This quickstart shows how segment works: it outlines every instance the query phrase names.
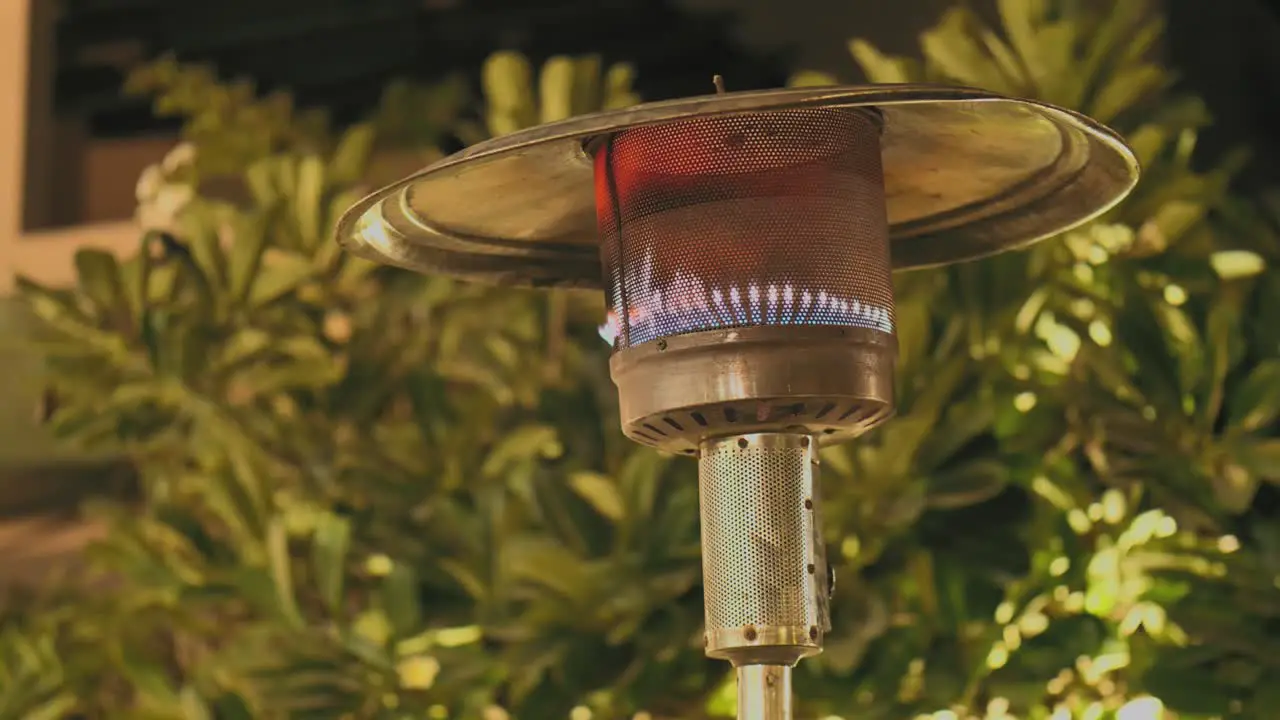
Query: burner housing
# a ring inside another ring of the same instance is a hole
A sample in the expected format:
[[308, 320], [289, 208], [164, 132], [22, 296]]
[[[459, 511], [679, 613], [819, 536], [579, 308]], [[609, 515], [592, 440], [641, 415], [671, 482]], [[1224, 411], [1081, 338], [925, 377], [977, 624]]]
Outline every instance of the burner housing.
[[887, 418], [891, 409], [895, 351], [893, 298], [878, 115], [874, 110], [817, 108], [718, 116], [629, 129], [594, 143], [596, 202], [608, 320], [601, 333], [613, 343], [612, 374], [620, 390], [624, 431], [633, 440], [669, 451], [696, 455], [698, 443], [709, 437], [783, 431], [832, 442], [853, 437]]

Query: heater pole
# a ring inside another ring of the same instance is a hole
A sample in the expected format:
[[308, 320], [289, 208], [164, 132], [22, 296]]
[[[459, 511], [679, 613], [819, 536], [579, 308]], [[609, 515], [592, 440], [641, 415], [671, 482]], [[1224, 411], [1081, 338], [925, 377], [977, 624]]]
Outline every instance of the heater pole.
[[783, 665], [745, 665], [737, 667], [738, 699], [737, 720], [792, 720], [792, 691], [791, 687], [792, 667]]

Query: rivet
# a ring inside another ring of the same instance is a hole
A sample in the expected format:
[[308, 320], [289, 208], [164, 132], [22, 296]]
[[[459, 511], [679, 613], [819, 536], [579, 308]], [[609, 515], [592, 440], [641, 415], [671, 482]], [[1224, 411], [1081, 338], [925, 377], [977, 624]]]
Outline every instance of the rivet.
[[657, 346], [659, 351], [665, 351], [669, 345], [665, 339], [658, 339]]
[[739, 438], [737, 442], [738, 446], [744, 449], [748, 447], [749, 443], [745, 438]]
[[806, 448], [810, 447], [810, 439], [806, 436], [801, 439], [800, 443], [801, 447]]
[[805, 509], [809, 510], [813, 510], [813, 503], [812, 499], [805, 498], [804, 505]]
[[[754, 642], [757, 638], [757, 633], [756, 629], [752, 626], [747, 626], [744, 630], [744, 636], [746, 640], [750, 642]], [[816, 631], [816, 628], [813, 629]]]
[[816, 570], [816, 565], [811, 563], [807, 565], [807, 570], [809, 574], [814, 574]]
[[815, 626], [811, 626], [809, 630], [809, 636], [811, 640], [816, 641], [818, 636], [818, 628]]

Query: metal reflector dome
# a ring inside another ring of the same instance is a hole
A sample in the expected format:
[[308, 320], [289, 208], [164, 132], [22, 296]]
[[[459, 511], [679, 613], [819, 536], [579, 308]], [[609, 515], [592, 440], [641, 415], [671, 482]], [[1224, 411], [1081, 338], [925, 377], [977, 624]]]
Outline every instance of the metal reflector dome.
[[361, 257], [412, 269], [506, 284], [602, 288], [592, 146], [624, 130], [694, 119], [802, 109], [864, 109], [878, 116], [891, 263], [896, 270], [971, 259], [1022, 246], [1073, 227], [1108, 209], [1131, 189], [1139, 174], [1135, 157], [1116, 133], [1080, 114], [1038, 102], [1010, 98], [975, 89], [921, 85], [870, 85], [740, 92], [653, 103], [556, 122], [480, 143], [362, 199], [340, 220], [339, 241]]

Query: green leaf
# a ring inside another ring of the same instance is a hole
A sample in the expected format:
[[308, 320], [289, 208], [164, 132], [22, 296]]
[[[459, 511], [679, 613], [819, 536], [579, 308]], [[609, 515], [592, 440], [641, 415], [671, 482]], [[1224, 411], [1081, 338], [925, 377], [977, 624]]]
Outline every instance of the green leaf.
[[609, 67], [605, 75], [604, 84], [604, 95], [601, 110], [609, 110], [623, 108], [637, 104], [640, 99], [632, 90], [634, 78], [634, 69], [630, 64], [622, 63], [615, 63]]
[[626, 509], [631, 517], [644, 521], [653, 516], [661, 486], [662, 474], [672, 460], [646, 448], [636, 448], [629, 453], [618, 473], [618, 481], [617, 485], [625, 499]]
[[128, 345], [120, 335], [103, 331], [94, 326], [66, 295], [42, 287], [20, 276], [17, 280], [18, 289], [33, 314], [49, 328], [83, 344], [89, 352], [98, 353], [120, 367], [129, 365], [130, 357]]
[[275, 158], [267, 158], [253, 163], [245, 170], [245, 181], [259, 208], [269, 208], [281, 197], [274, 180], [275, 174], [275, 166], [277, 162]]
[[1162, 91], [1172, 84], [1172, 76], [1161, 67], [1150, 64], [1144, 64], [1122, 70], [1107, 81], [1098, 92], [1089, 109], [1092, 117], [1104, 123], [1112, 122], [1121, 112], [1133, 107], [1154, 94]]
[[988, 29], [982, 27], [980, 37], [986, 49], [1002, 75], [1005, 83], [1013, 91], [1029, 85], [1024, 69], [1012, 49], [1006, 44], [994, 33]]
[[1217, 274], [1225, 280], [1231, 280], [1255, 276], [1265, 271], [1267, 266], [1266, 260], [1256, 253], [1246, 250], [1223, 250], [1213, 253], [1210, 257], [1210, 263]]
[[566, 56], [556, 56], [547, 60], [542, 67], [540, 77], [539, 99], [540, 103], [540, 122], [545, 123], [566, 119], [573, 115], [573, 97], [576, 71], [574, 61]]
[[1047, 67], [1039, 60], [1041, 39], [1036, 31], [1036, 21], [1044, 15], [1045, 0], [997, 0], [997, 5], [1002, 24], [1014, 50], [1027, 67], [1031, 79], [1038, 84], [1047, 76]]
[[1230, 427], [1246, 432], [1253, 432], [1269, 426], [1280, 417], [1280, 359], [1268, 359], [1260, 362], [1239, 385], [1235, 390], [1228, 406], [1228, 422]]
[[618, 486], [611, 478], [593, 472], [578, 472], [570, 476], [569, 482], [574, 491], [603, 516], [615, 522], [622, 520], [626, 513]]
[[589, 55], [575, 59], [571, 112], [573, 116], [600, 110], [602, 101], [601, 92], [601, 58], [597, 55]]
[[482, 85], [488, 105], [487, 123], [492, 134], [497, 137], [536, 124], [538, 114], [532, 88], [532, 68], [524, 56], [514, 52], [496, 52], [487, 59], [482, 70]]
[[259, 216], [248, 215], [237, 217], [234, 222], [233, 244], [229, 250], [228, 284], [230, 295], [236, 303], [244, 302], [248, 297], [249, 290], [255, 283], [268, 241], [266, 226]]
[[307, 249], [315, 249], [323, 240], [321, 229], [321, 224], [324, 220], [322, 200], [325, 187], [325, 164], [319, 157], [311, 155], [302, 159], [299, 165], [296, 193], [294, 197], [294, 214], [303, 246]]
[[972, 461], [937, 473], [930, 479], [926, 497], [927, 506], [934, 509], [955, 509], [977, 504], [993, 498], [1001, 493], [1007, 485], [1009, 477], [1008, 469], [1003, 461], [994, 459], [985, 459]]
[[264, 256], [264, 266], [253, 280], [249, 298], [250, 306], [258, 307], [278, 299], [295, 290], [313, 275], [314, 270], [310, 260], [291, 253], [279, 252]]
[[408, 636], [420, 630], [423, 620], [422, 609], [419, 597], [420, 591], [417, 577], [413, 570], [405, 564], [397, 562], [383, 581], [380, 594], [383, 608], [396, 636], [401, 637]]
[[869, 81], [877, 83], [909, 83], [916, 79], [917, 74], [914, 70], [910, 61], [900, 58], [885, 55], [872, 45], [864, 40], [856, 39], [849, 42], [849, 49], [855, 60], [862, 68]]
[[220, 288], [226, 280], [226, 262], [221, 245], [220, 231], [222, 224], [218, 215], [207, 203], [196, 202], [186, 207], [179, 217], [179, 235], [189, 251], [201, 275], [210, 286]]
[[187, 686], [180, 692], [180, 703], [184, 720], [215, 720], [211, 710], [194, 688]]
[[493, 449], [486, 458], [481, 468], [481, 473], [488, 477], [497, 477], [506, 472], [514, 465], [541, 458], [555, 458], [563, 451], [556, 428], [545, 425], [527, 425], [516, 429], [505, 436]]
[[376, 128], [370, 123], [360, 123], [349, 128], [342, 136], [328, 164], [327, 175], [330, 183], [337, 186], [353, 184], [363, 180], [376, 138]]
[[224, 370], [251, 359], [267, 350], [272, 345], [272, 338], [270, 334], [263, 330], [256, 328], [245, 328], [238, 331], [224, 342], [214, 355], [210, 366], [210, 370]]
[[14, 715], [13, 720], [63, 720], [73, 716], [72, 712], [79, 704], [75, 697], [65, 694], [61, 694], [35, 707], [24, 710], [21, 719]]
[[810, 70], [802, 70], [792, 74], [788, 80], [787, 87], [820, 87], [838, 85], [839, 81], [835, 76], [825, 72]]
[[120, 270], [115, 256], [110, 252], [87, 248], [76, 251], [75, 258], [79, 286], [97, 308], [101, 315], [108, 318], [125, 308], [125, 298], [121, 283]]
[[332, 613], [337, 613], [341, 610], [343, 595], [343, 583], [345, 576], [347, 554], [349, 550], [351, 538], [351, 528], [348, 520], [332, 513], [323, 513], [317, 523], [313, 540], [312, 553], [312, 565], [321, 599]]
[[295, 595], [287, 529], [279, 517], [271, 521], [269, 525], [266, 545], [270, 571], [275, 590], [276, 597], [282, 617], [295, 628], [301, 628], [305, 624]]
[[1270, 482], [1280, 484], [1280, 439], [1256, 439], [1258, 440], [1240, 441], [1231, 445], [1235, 460], [1252, 475]]
[[238, 423], [214, 410], [200, 408], [195, 411], [201, 420], [198, 430], [207, 434], [208, 440], [214, 443], [213, 447], [226, 460], [230, 481], [217, 483], [232, 495], [236, 521], [249, 529], [252, 536], [261, 537], [266, 531], [268, 508], [266, 490], [260, 472], [260, 451]]
[[238, 693], [223, 693], [214, 702], [215, 713], [218, 720], [253, 720], [253, 715], [248, 704]]
[[1237, 463], [1227, 462], [1211, 477], [1211, 481], [1215, 499], [1228, 512], [1238, 514], [1245, 512], [1252, 502], [1259, 485], [1259, 476]]
[[178, 710], [181, 705], [179, 694], [172, 686], [163, 669], [159, 666], [140, 656], [134, 648], [126, 648], [120, 669], [131, 683], [146, 705], [158, 710]]
[[949, 77], [964, 84], [1010, 94], [1013, 89], [997, 67], [978, 44], [970, 30], [973, 18], [965, 8], [954, 8], [946, 13], [938, 24], [921, 34], [921, 48], [926, 58]]
[[508, 542], [504, 559], [511, 577], [548, 590], [556, 594], [558, 600], [573, 600], [585, 597], [590, 587], [590, 581], [585, 570], [583, 560], [563, 545], [542, 537], [521, 537]]

